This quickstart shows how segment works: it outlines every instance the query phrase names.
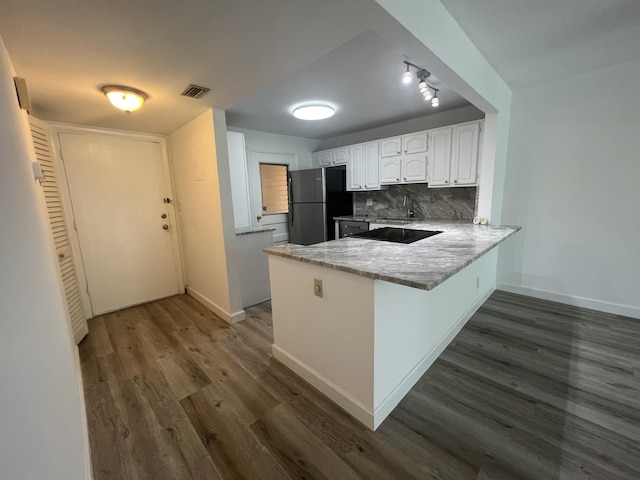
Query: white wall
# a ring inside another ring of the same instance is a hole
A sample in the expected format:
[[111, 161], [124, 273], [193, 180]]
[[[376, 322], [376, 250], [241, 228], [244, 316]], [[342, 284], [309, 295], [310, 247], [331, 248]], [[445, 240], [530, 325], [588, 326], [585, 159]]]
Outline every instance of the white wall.
[[227, 130], [231, 131], [244, 133], [247, 152], [261, 152], [277, 154], [291, 154], [296, 155], [296, 160], [294, 164], [290, 166], [290, 169], [295, 170], [307, 169], [312, 167], [312, 152], [318, 150], [319, 140], [283, 135], [281, 135], [229, 126]]
[[89, 454], [86, 439], [86, 423], [78, 371], [77, 350], [73, 343], [57, 273], [56, 260], [40, 195], [33, 177], [31, 163], [34, 159], [26, 113], [19, 110], [13, 81], [14, 71], [4, 44], [0, 38], [0, 171], [0, 293], [0, 479], [81, 479], [90, 477]]
[[410, 120], [387, 125], [347, 135], [335, 137], [321, 141], [318, 150], [322, 150], [376, 140], [388, 137], [421, 131], [485, 118], [484, 113], [475, 107], [471, 105]]
[[604, 68], [568, 79], [516, 92], [513, 100], [503, 221], [507, 223], [522, 225], [525, 229], [500, 253], [499, 288], [640, 318], [640, 227], [638, 221], [638, 209], [640, 205], [640, 98], [637, 81], [640, 76], [640, 61]]
[[189, 293], [225, 320], [232, 323], [244, 319], [241, 296], [235, 245], [235, 234], [226, 133], [225, 115], [223, 111], [210, 109], [169, 136], [170, 161], [172, 166], [176, 196], [176, 200], [187, 289]]

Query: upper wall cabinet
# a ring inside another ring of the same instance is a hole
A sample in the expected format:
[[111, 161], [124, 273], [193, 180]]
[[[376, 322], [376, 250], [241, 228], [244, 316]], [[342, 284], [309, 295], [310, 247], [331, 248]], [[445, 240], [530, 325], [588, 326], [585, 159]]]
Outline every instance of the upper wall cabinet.
[[409, 154], [426, 152], [428, 147], [428, 133], [424, 131], [416, 133], [384, 139], [380, 141], [380, 157], [383, 158], [398, 156], [405, 154]]
[[317, 156], [319, 166], [323, 167], [327, 167], [341, 165], [346, 165], [348, 158], [347, 147], [334, 148], [336, 149], [317, 152], [312, 155]]
[[362, 144], [354, 145], [347, 147], [348, 158], [347, 169], [347, 190], [351, 191], [372, 190], [380, 189], [379, 164], [379, 142], [375, 141]]
[[380, 185], [429, 182], [429, 187], [446, 187], [476, 185], [478, 161], [481, 139], [481, 120], [383, 139], [314, 153], [314, 163], [326, 167], [347, 164], [347, 189], [352, 191], [380, 189]]
[[435, 187], [468, 186], [477, 184], [477, 172], [481, 125], [481, 121], [476, 121], [430, 131], [429, 166], [429, 187]]
[[447, 128], [437, 129], [430, 132], [430, 143], [429, 182], [429, 186], [449, 186], [451, 167], [451, 148], [453, 127], [445, 127]]
[[477, 182], [477, 168], [479, 148], [480, 128], [480, 122], [474, 122], [465, 124], [454, 126], [453, 131], [453, 142], [451, 168], [451, 178], [454, 185], [475, 185]]
[[380, 184], [387, 184], [427, 182], [427, 160], [428, 140], [429, 136], [428, 132], [424, 131], [406, 135], [384, 139], [380, 141]]

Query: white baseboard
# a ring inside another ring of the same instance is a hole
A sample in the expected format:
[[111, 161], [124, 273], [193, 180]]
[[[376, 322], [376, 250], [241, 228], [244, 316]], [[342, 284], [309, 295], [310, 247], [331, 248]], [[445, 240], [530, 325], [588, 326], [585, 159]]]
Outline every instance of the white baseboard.
[[507, 292], [524, 295], [545, 300], [553, 301], [565, 304], [599, 311], [617, 315], [625, 316], [637, 319], [640, 319], [640, 307], [615, 303], [589, 298], [560, 293], [547, 290], [505, 283], [498, 283], [497, 288]]
[[212, 301], [202, 294], [187, 285], [187, 293], [214, 313], [227, 322], [231, 324], [237, 323], [245, 319], [246, 315], [244, 309], [237, 312], [231, 313], [227, 311]]
[[474, 314], [491, 295], [496, 290], [496, 285], [494, 281], [483, 293], [464, 313], [454, 324], [440, 342], [430, 350], [406, 376], [401, 381], [394, 389], [374, 410], [374, 415], [373, 430], [377, 429], [378, 427], [400, 402], [404, 397], [437, 359]]
[[274, 343], [272, 346], [272, 351], [273, 357], [282, 363], [291, 370], [316, 388], [326, 396], [367, 427], [374, 430], [374, 416], [372, 410], [363, 404], [338, 386], [297, 358], [290, 354]]

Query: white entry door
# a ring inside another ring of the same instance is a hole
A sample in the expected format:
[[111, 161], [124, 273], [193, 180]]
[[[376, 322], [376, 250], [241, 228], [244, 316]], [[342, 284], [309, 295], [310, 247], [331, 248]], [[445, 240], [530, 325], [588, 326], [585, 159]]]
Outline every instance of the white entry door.
[[143, 141], [108, 135], [64, 133], [59, 132], [61, 155], [65, 169], [81, 253], [93, 314], [96, 315], [179, 293], [182, 287], [176, 252], [177, 238], [173, 230], [173, 206], [166, 200], [171, 198], [167, 167], [160, 144], [152, 141]]

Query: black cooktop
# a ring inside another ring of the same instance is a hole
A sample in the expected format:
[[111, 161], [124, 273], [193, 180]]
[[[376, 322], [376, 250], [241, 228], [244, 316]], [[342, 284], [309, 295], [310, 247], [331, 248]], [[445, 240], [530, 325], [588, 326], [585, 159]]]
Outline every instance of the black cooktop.
[[351, 237], [393, 242], [398, 243], [409, 244], [443, 232], [439, 231], [420, 230], [401, 228], [385, 227], [355, 234]]

